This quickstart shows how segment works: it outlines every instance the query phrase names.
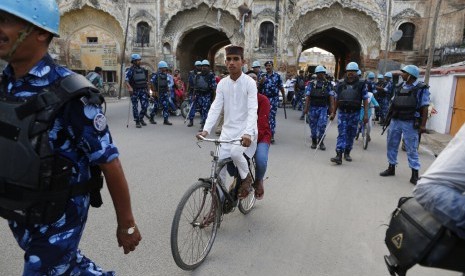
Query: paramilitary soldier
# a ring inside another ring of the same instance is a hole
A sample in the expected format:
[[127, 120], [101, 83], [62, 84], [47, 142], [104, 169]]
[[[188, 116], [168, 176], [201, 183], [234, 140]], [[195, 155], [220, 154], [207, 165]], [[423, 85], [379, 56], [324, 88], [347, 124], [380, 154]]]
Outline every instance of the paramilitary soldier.
[[343, 81], [338, 84], [336, 91], [336, 103], [330, 118], [333, 119], [335, 115], [335, 110], [338, 109], [338, 134], [336, 148], [336, 157], [331, 158], [331, 162], [338, 164], [342, 164], [342, 154], [344, 154], [344, 159], [349, 162], [353, 160], [350, 155], [356, 133], [358, 123], [360, 116], [361, 103], [363, 102], [364, 114], [363, 119], [364, 123], [368, 123], [368, 96], [365, 82], [359, 80], [357, 73], [359, 69], [357, 62], [349, 62], [346, 67], [346, 75]]
[[332, 115], [335, 111], [333, 110], [334, 104], [334, 91], [331, 82], [325, 79], [326, 69], [320, 65], [315, 68], [315, 73], [317, 76], [316, 80], [310, 82], [307, 88], [304, 114], [308, 114], [309, 118], [309, 123], [311, 131], [311, 137], [312, 141], [311, 148], [315, 150], [319, 142], [320, 145], [320, 150], [325, 150], [326, 148], [322, 139], [325, 131], [328, 119], [328, 109], [330, 106]]
[[[151, 82], [152, 88], [155, 93], [159, 97], [159, 101], [163, 107], [162, 113], [164, 120], [163, 125], [172, 125], [172, 123], [168, 120], [169, 116], [169, 106], [170, 88], [168, 84], [168, 76], [167, 72], [168, 68], [168, 64], [164, 61], [160, 61], [158, 64], [158, 72], [152, 75]], [[150, 122], [154, 124], [154, 117], [157, 110], [155, 108], [151, 111], [150, 118]]]
[[[294, 110], [297, 106], [298, 111], [302, 111], [304, 107], [303, 98], [305, 95], [306, 90], [305, 92], [306, 87], [305, 82], [306, 82], [304, 74], [304, 70], [299, 70], [299, 73], [296, 78], [295, 87], [295, 102], [293, 106]], [[302, 121], [304, 118], [305, 112], [303, 112], [300, 118]]]
[[202, 67], [202, 62], [200, 61], [195, 61], [194, 66], [195, 64], [195, 68], [193, 70], [189, 71], [188, 77], [187, 90], [190, 96], [192, 96], [194, 92], [194, 84], [195, 76], [201, 71]]
[[408, 65], [401, 70], [403, 82], [395, 87], [393, 98], [388, 116], [391, 120], [389, 124], [387, 139], [387, 157], [389, 164], [388, 169], [380, 173], [381, 176], [391, 176], [395, 175], [395, 167], [397, 163], [397, 158], [398, 150], [402, 135], [405, 143], [409, 166], [412, 172], [410, 180], [411, 184], [416, 184], [418, 179], [418, 172], [420, 168], [420, 164], [418, 152], [419, 135], [425, 132], [426, 128], [427, 115], [430, 98], [430, 93], [426, 84], [422, 82], [418, 81], [419, 73], [419, 68], [413, 65]]
[[252, 63], [252, 69], [255, 74], [256, 74], [258, 80], [260, 80], [261, 76], [264, 72], [261, 71], [261, 65], [259, 61], [257, 60]]
[[[378, 87], [382, 87], [385, 85], [384, 82], [384, 78], [383, 74], [378, 74], [377, 79], [376, 83], [375, 81], [375, 86], [373, 91], [368, 90], [370, 91], [367, 92], [372, 92], [375, 99], [378, 103], [378, 105], [381, 99], [382, 93], [379, 93]], [[375, 113], [375, 120], [380, 122], [381, 123], [382, 121], [381, 110], [380, 108], [376, 108]]]
[[380, 106], [380, 125], [384, 125], [385, 120], [388, 113], [389, 106], [390, 100], [392, 96], [392, 92], [394, 87], [392, 80], [392, 74], [391, 72], [387, 72], [384, 76], [384, 80], [382, 84], [383, 85], [378, 85], [376, 88], [378, 92], [377, 91], [377, 96], [378, 102]]
[[276, 118], [277, 110], [279, 102], [279, 92], [281, 91], [283, 99], [283, 105], [286, 101], [285, 96], [285, 92], [283, 87], [283, 83], [280, 75], [273, 71], [273, 63], [274, 62], [270, 61], [265, 62], [266, 73], [261, 74], [261, 79], [260, 77], [258, 87], [259, 92], [267, 96], [270, 101], [271, 107], [270, 111], [269, 122], [272, 133], [271, 143], [273, 144], [275, 141], [274, 137], [276, 125]]
[[188, 127], [193, 126], [193, 121], [196, 111], [194, 107], [198, 104], [200, 107], [201, 119], [201, 123], [200, 129], [202, 129], [208, 114], [212, 101], [216, 89], [216, 85], [215, 75], [210, 70], [210, 64], [208, 60], [202, 60], [202, 69], [200, 73], [195, 76], [194, 81], [194, 97], [193, 104], [188, 116], [189, 120]]
[[25, 251], [23, 275], [114, 275], [114, 272], [105, 272], [91, 260], [82, 255], [78, 247], [87, 219], [89, 205], [99, 206], [101, 202], [99, 191], [103, 183], [100, 175], [102, 170], [115, 207], [118, 226], [116, 234], [119, 245], [123, 246], [125, 254], [134, 250], [141, 238], [132, 213], [128, 186], [118, 156], [118, 150], [114, 145], [100, 105], [101, 101], [98, 91], [84, 77], [56, 64], [47, 52], [50, 43], [54, 36], [58, 36], [60, 13], [55, 0], [39, 0], [31, 1], [1, 0], [0, 5], [0, 59], [9, 62], [3, 73], [0, 89], [0, 215], [7, 219], [11, 230], [20, 247]]
[[[141, 66], [141, 56], [138, 54], [131, 54], [131, 60], [132, 66], [127, 70], [125, 79], [125, 83], [128, 91], [130, 95], [133, 109], [133, 115], [135, 123], [137, 128], [141, 128], [141, 126], [147, 126], [143, 119], [146, 114], [149, 102], [148, 101], [148, 71]], [[138, 106], [138, 102], [140, 101], [141, 109], [139, 113]]]

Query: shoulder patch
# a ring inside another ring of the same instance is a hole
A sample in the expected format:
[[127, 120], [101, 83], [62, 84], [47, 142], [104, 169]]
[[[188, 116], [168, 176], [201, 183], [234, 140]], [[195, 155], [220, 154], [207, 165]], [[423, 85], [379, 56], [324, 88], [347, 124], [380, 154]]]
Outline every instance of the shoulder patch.
[[107, 120], [104, 114], [100, 113], [99, 113], [94, 117], [93, 122], [93, 124], [94, 128], [98, 131], [104, 131], [106, 128], [107, 124]]

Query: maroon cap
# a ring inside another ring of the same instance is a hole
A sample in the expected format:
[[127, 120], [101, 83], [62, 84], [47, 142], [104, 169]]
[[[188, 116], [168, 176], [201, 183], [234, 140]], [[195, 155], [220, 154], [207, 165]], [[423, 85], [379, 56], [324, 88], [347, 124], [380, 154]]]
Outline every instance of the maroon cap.
[[244, 52], [244, 51], [243, 47], [239, 46], [232, 45], [225, 48], [226, 54], [227, 55], [238, 55], [242, 57]]

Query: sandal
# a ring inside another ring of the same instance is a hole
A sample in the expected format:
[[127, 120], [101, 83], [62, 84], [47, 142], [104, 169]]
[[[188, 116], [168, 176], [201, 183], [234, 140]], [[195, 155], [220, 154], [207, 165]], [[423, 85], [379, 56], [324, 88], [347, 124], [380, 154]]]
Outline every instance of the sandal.
[[238, 190], [238, 196], [237, 194], [238, 199], [245, 199], [248, 195], [249, 194], [252, 182], [252, 178], [250, 174], [248, 174], [246, 178], [242, 180], [240, 186]]
[[257, 181], [252, 185], [255, 190], [255, 197], [258, 201], [259, 200], [263, 199], [264, 193], [264, 191], [263, 180], [259, 180], [261, 181]]

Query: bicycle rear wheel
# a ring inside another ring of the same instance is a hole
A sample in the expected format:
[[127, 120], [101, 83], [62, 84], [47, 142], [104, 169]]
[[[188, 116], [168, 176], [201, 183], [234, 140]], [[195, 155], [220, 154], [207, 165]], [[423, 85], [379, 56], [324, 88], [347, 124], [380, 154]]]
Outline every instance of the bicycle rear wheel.
[[199, 266], [204, 261], [211, 249], [215, 239], [221, 216], [220, 202], [216, 191], [212, 193], [211, 184], [203, 181], [198, 181], [187, 190], [178, 205], [173, 219], [171, 231], [171, 250], [175, 262], [182, 270], [192, 270]]
[[[251, 187], [248, 195], [246, 198], [239, 200], [238, 209], [239, 207], [240, 212], [244, 214], [244, 215], [249, 213], [253, 208], [255, 204], [256, 200], [255, 195], [255, 190]], [[255, 160], [253, 159], [249, 161], [251, 162], [249, 166], [249, 172], [251, 175], [254, 182], [255, 182]]]

